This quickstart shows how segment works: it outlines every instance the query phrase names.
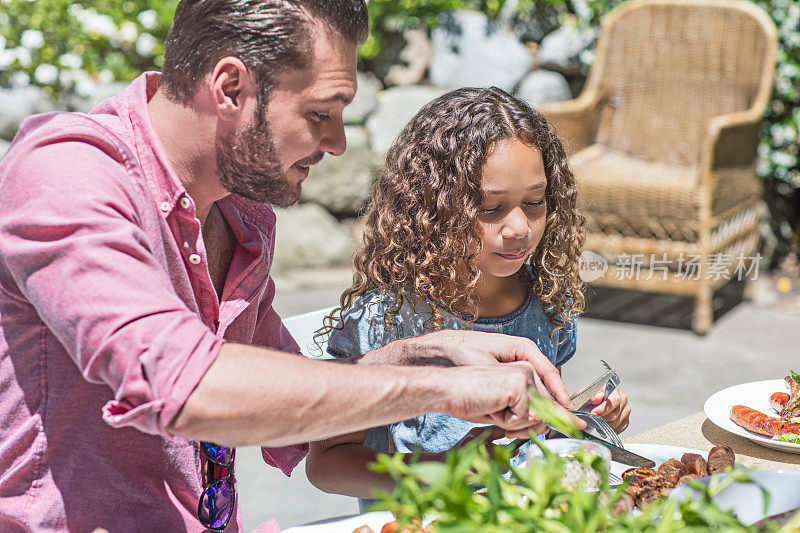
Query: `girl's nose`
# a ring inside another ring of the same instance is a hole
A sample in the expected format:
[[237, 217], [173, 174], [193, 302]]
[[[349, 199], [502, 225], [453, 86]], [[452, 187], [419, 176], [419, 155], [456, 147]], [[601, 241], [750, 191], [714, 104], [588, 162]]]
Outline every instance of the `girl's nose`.
[[521, 208], [516, 208], [509, 213], [501, 230], [501, 236], [505, 239], [518, 239], [526, 237], [528, 232], [528, 219], [527, 217]]

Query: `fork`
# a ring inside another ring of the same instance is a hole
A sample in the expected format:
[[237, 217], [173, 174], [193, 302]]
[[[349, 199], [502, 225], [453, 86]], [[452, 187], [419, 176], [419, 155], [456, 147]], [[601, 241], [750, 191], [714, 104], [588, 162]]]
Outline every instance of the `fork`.
[[605, 367], [608, 371], [612, 372], [610, 377], [605, 386], [604, 394], [607, 398], [618, 387], [620, 383], [620, 379], [618, 375], [614, 369], [604, 360], [600, 360]]

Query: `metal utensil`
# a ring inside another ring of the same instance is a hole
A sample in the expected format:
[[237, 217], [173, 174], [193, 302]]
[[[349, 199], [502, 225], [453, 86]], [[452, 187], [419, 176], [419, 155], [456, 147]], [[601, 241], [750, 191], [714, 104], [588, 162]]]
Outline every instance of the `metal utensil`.
[[587, 440], [593, 441], [598, 443], [609, 449], [611, 453], [611, 457], [612, 461], [639, 468], [654, 468], [656, 465], [655, 461], [626, 450], [622, 447], [616, 446], [602, 439], [600, 439], [589, 434], [584, 434], [583, 437]]
[[594, 414], [578, 411], [573, 412], [573, 414], [578, 418], [584, 421], [588, 425], [582, 431], [585, 435], [589, 435], [620, 448], [624, 448], [623, 444], [618, 434], [610, 426], [605, 420]]
[[589, 385], [581, 389], [577, 392], [570, 396], [570, 400], [579, 412], [595, 406], [589, 402], [593, 396], [602, 389], [607, 396], [616, 389], [620, 381], [618, 376], [614, 370], [605, 362], [601, 361], [607, 368], [606, 372]]

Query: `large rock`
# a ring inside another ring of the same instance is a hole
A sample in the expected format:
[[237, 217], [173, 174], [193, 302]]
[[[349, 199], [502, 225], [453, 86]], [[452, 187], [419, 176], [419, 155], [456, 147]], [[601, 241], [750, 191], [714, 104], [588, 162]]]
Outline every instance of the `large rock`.
[[407, 45], [399, 53], [399, 59], [401, 63], [395, 64], [390, 67], [385, 78], [387, 84], [397, 86], [405, 86], [417, 84], [423, 79], [431, 61], [432, 47], [426, 28], [413, 28], [405, 31], [403, 35]]
[[456, 11], [441, 14], [439, 20], [440, 24], [432, 33], [433, 53], [429, 73], [432, 84], [452, 89], [467, 86], [477, 86], [482, 87], [494, 85], [508, 91], [512, 90], [530, 69], [532, 64], [532, 58], [529, 51], [512, 32], [495, 25], [482, 13], [470, 11]]
[[355, 125], [345, 125], [344, 128], [345, 136], [347, 143], [347, 149], [354, 148], [364, 148], [368, 147], [369, 139], [366, 129], [364, 127]]
[[356, 244], [347, 228], [343, 228], [325, 209], [315, 204], [303, 204], [289, 209], [275, 208], [277, 220], [276, 246], [273, 261], [273, 270], [279, 273], [294, 269], [313, 268], [321, 268], [347, 265], [356, 248]]
[[330, 212], [342, 216], [355, 216], [366, 204], [369, 198], [374, 170], [381, 162], [381, 156], [365, 148], [349, 147], [344, 154], [338, 157], [326, 156], [321, 163], [312, 169], [309, 177], [303, 184], [301, 196], [301, 202], [312, 202], [323, 206]]
[[538, 106], [546, 103], [559, 101], [568, 100], [572, 97], [569, 84], [565, 77], [561, 74], [556, 72], [544, 70], [538, 70], [529, 74], [522, 82], [517, 92], [516, 96], [526, 101], [533, 106]]
[[560, 72], [566, 75], [570, 75], [578, 73], [583, 64], [581, 53], [593, 44], [595, 37], [594, 30], [582, 30], [569, 26], [563, 26], [544, 37], [542, 41], [538, 59], [540, 66]]
[[379, 95], [377, 108], [370, 116], [366, 124], [370, 137], [370, 147], [377, 152], [385, 152], [392, 144], [397, 136], [409, 120], [426, 104], [446, 92], [444, 88], [424, 86], [411, 86], [407, 87], [396, 87], [385, 90]]
[[370, 73], [366, 73], [358, 72], [357, 77], [358, 88], [354, 100], [343, 110], [343, 120], [345, 124], [359, 124], [363, 123], [369, 113], [376, 107], [378, 94], [383, 88], [381, 82]]
[[0, 88], [0, 139], [12, 140], [17, 131], [20, 124], [30, 115], [52, 111], [56, 108], [39, 87], [32, 86], [15, 88]]

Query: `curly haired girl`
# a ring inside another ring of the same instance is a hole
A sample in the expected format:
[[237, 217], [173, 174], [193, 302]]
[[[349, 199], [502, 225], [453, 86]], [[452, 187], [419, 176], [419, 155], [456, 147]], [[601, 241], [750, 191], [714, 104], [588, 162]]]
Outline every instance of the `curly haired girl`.
[[[327, 319], [317, 338], [331, 334], [327, 350], [337, 358], [357, 357], [397, 339], [417, 336], [436, 329], [473, 329], [531, 338], [554, 365], [559, 367], [573, 356], [576, 346], [575, 319], [586, 306], [577, 267], [583, 238], [583, 217], [577, 212], [577, 187], [559, 138], [540, 112], [496, 87], [486, 89], [466, 88], [450, 92], [430, 102], [406, 126], [391, 149], [373, 187], [371, 203], [365, 219], [364, 246], [356, 253], [354, 284], [341, 296], [341, 304]], [[372, 487], [391, 489], [391, 480], [366, 469], [377, 452], [444, 452], [465, 438], [476, 425], [446, 414], [434, 413], [389, 426], [314, 443], [306, 465], [309, 480], [323, 490], [367, 498]], [[606, 418], [617, 431], [626, 428], [629, 410], [625, 394], [620, 389], [608, 398], [598, 395], [594, 412]]]

